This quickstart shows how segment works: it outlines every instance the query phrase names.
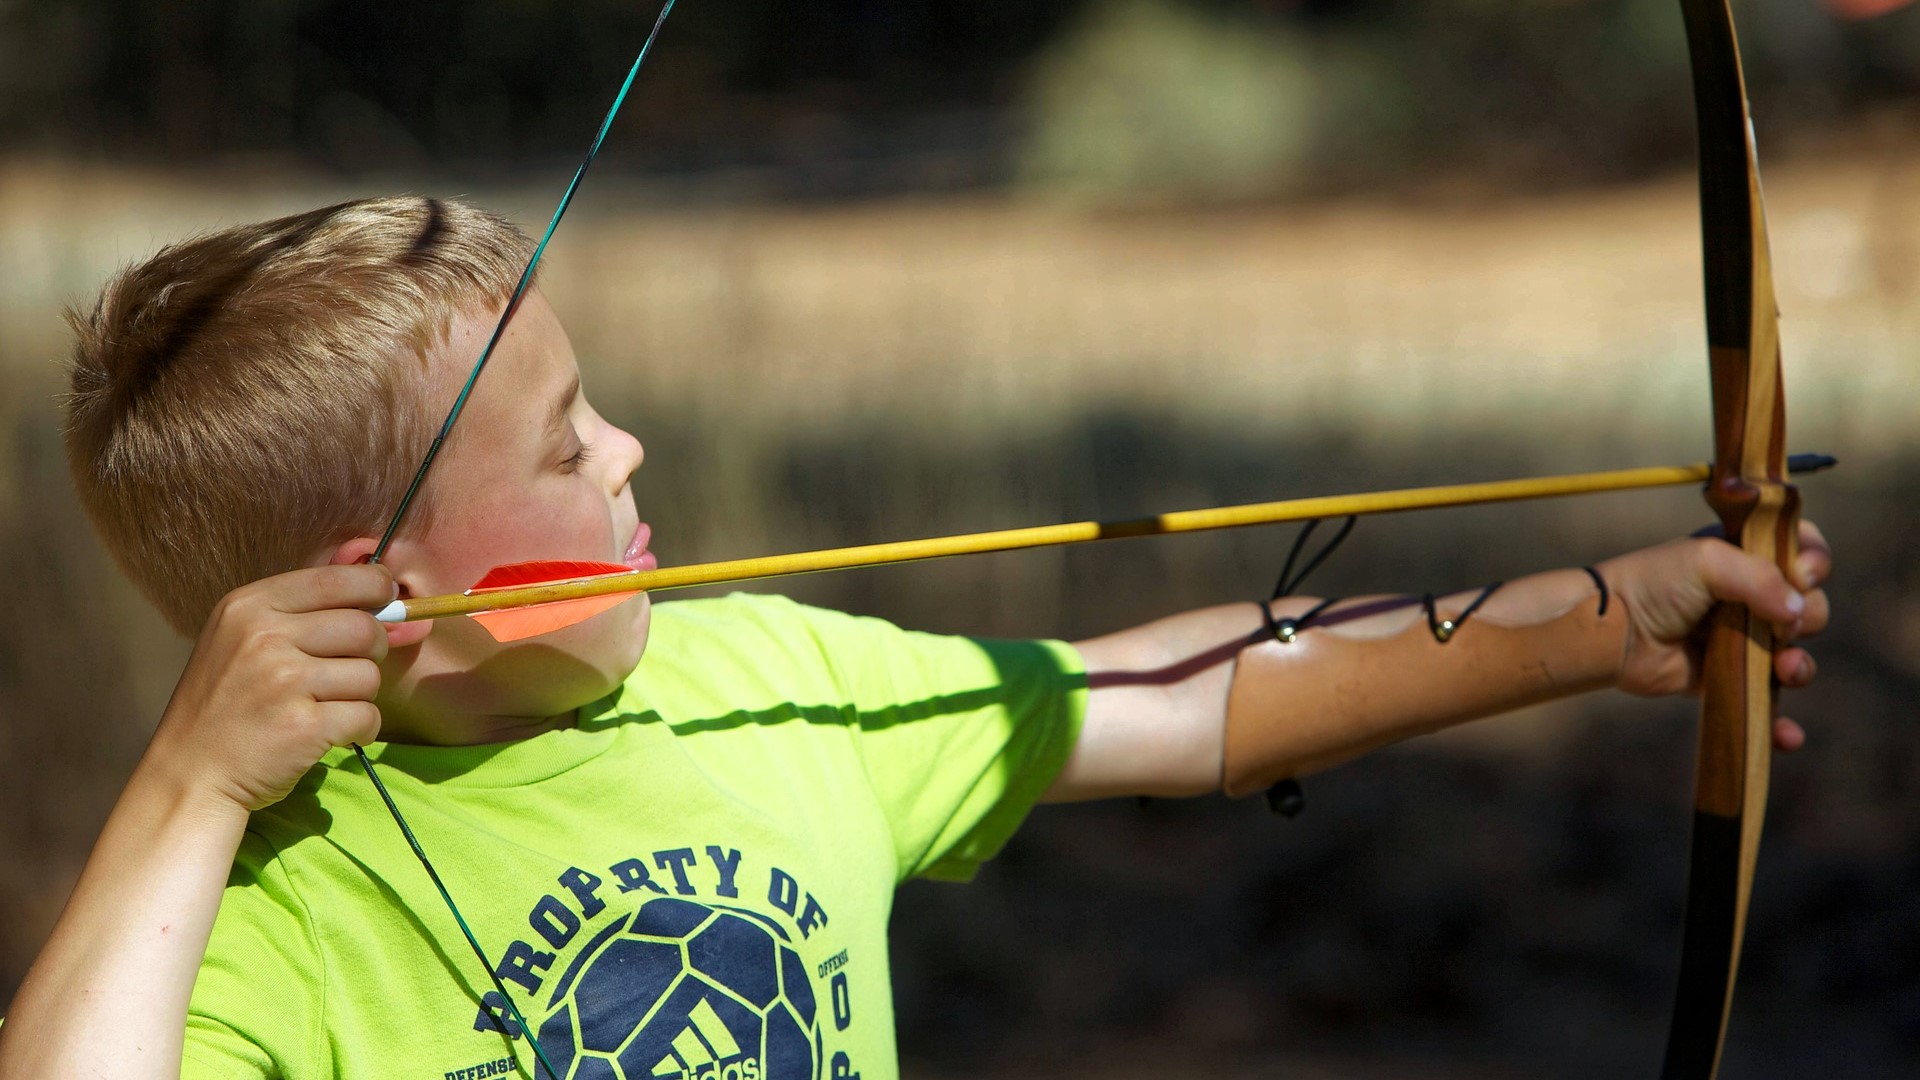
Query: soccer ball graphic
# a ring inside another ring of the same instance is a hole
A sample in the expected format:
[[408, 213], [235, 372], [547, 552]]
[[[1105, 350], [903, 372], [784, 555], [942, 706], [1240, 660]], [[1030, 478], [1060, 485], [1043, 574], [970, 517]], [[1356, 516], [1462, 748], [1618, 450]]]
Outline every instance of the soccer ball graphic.
[[549, 1004], [557, 1007], [538, 1028], [541, 1046], [565, 1080], [817, 1080], [821, 1045], [814, 993], [804, 964], [780, 926], [751, 911], [659, 897], [598, 933], [567, 968]]

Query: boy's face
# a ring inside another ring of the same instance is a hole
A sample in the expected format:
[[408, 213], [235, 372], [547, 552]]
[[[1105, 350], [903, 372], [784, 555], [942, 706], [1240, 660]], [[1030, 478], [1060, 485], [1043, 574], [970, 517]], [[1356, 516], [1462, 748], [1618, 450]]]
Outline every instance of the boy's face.
[[[650, 570], [649, 527], [639, 519], [628, 480], [643, 460], [642, 446], [632, 435], [601, 418], [587, 402], [570, 341], [549, 303], [534, 289], [516, 313], [427, 481], [436, 508], [432, 524], [420, 534], [395, 543], [386, 558], [407, 596], [462, 592], [495, 565], [546, 559], [596, 560]], [[496, 643], [478, 624], [463, 618], [440, 620], [418, 645], [394, 649], [386, 663], [380, 702], [387, 726], [384, 737], [439, 743], [483, 742], [523, 733], [527, 721], [559, 717], [606, 694], [628, 676], [643, 652], [649, 627], [650, 601], [641, 595], [605, 613], [554, 633], [509, 644]], [[500, 313], [475, 311], [455, 320], [447, 342], [429, 355], [438, 391], [428, 409], [437, 419], [482, 351]]]

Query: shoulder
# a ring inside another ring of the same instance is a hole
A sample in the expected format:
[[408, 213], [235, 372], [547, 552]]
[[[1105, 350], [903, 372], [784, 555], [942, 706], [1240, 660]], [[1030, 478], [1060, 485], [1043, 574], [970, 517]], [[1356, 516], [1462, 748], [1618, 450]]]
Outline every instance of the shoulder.
[[626, 712], [657, 711], [664, 716], [711, 715], [714, 710], [747, 710], [799, 706], [853, 710], [901, 700], [917, 700], [955, 683], [977, 683], [980, 669], [992, 669], [983, 643], [965, 638], [905, 630], [883, 619], [805, 605], [781, 596], [739, 593], [719, 598], [673, 601], [657, 605], [644, 657], [626, 682], [617, 706]]
[[338, 788], [338, 770], [324, 762], [315, 766], [283, 801], [253, 813], [233, 860], [217, 922], [237, 921], [249, 912], [275, 911], [286, 918], [310, 925], [313, 918], [311, 893], [323, 888], [325, 878], [302, 874], [300, 866], [310, 865], [318, 849], [332, 849], [325, 839], [343, 813], [353, 813], [329, 790]]
[[885, 620], [806, 605], [780, 595], [737, 592], [722, 597], [671, 601], [655, 605], [650, 645], [664, 637], [669, 645], [675, 638], [706, 639], [723, 641], [759, 638], [792, 642], [796, 636], [813, 637], [844, 632], [856, 627], [901, 631]]
[[760, 672], [777, 672], [788, 678], [808, 673], [832, 678], [838, 662], [849, 652], [863, 653], [915, 635], [881, 619], [809, 606], [779, 595], [736, 593], [717, 598], [673, 601], [656, 606], [646, 654], [636, 674], [657, 675], [671, 669], [693, 669], [716, 674], [744, 669]]
[[272, 1045], [298, 1056], [303, 1052], [291, 1048], [324, 1045], [324, 1002], [329, 972], [320, 944], [316, 908], [332, 905], [333, 898], [313, 895], [316, 883], [291, 867], [288, 850], [267, 835], [277, 830], [256, 815], [236, 854], [194, 986], [189, 1012], [188, 1057], [209, 1068], [238, 1054], [245, 1059], [257, 1048]]
[[881, 618], [804, 605], [782, 596], [736, 593], [722, 598], [674, 601], [658, 606], [647, 653], [633, 681], [687, 676], [739, 689], [769, 684], [791, 691], [828, 693], [847, 701], [919, 700], [926, 695], [1018, 683], [1068, 684], [1083, 678], [1082, 660], [1072, 646], [1059, 641], [981, 638], [905, 629]]

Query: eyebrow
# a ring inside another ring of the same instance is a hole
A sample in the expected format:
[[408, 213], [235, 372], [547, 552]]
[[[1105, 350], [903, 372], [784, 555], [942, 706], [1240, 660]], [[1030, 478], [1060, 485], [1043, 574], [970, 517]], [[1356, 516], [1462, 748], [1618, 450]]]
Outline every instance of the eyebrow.
[[558, 430], [565, 422], [568, 411], [578, 395], [580, 387], [580, 378], [576, 373], [571, 379], [565, 391], [555, 400], [543, 429], [544, 433], [552, 433]]

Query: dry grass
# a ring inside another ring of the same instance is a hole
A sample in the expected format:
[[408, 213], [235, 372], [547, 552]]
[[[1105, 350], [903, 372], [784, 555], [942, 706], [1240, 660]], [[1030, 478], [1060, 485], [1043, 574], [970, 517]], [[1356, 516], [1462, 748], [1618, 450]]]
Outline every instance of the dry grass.
[[[1064, 208], [983, 200], [806, 210], [772, 207], [672, 209], [612, 182], [589, 190], [555, 248], [546, 276], [604, 399], [723, 413], [740, 427], [878, 420], [972, 430], [981, 416], [1030, 431], [1066, 412], [1150, 403], [1175, 413], [1282, 431], [1336, 427], [1407, 444], [1465, 424], [1581, 442], [1621, 436], [1675, 446], [1693, 442], [1706, 412], [1699, 371], [1698, 253], [1691, 180], [1682, 178], [1641, 189], [1485, 206], [1328, 205], [1201, 214], [1088, 215]], [[1902, 447], [1920, 396], [1913, 328], [1920, 273], [1920, 159], [1902, 157], [1782, 168], [1769, 176], [1797, 431], [1842, 453]], [[87, 295], [107, 269], [188, 231], [362, 193], [270, 176], [238, 187], [194, 177], [125, 175], [19, 164], [0, 171], [0, 318], [10, 343], [46, 344], [56, 304]], [[535, 188], [477, 195], [539, 223], [551, 193]], [[36, 358], [10, 347], [15, 367]]]

